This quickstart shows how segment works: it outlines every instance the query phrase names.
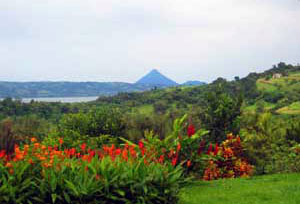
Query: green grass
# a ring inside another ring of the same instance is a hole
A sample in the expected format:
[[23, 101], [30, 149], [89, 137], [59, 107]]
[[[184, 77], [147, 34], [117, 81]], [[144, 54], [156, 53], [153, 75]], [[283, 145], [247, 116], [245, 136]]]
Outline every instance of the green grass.
[[153, 105], [143, 105], [141, 106], [140, 106], [136, 109], [138, 109], [139, 113], [143, 114], [148, 115], [152, 113], [153, 113], [154, 109]]
[[[248, 106], [243, 107], [243, 110], [246, 112], [253, 112], [257, 109], [257, 105], [255, 102], [255, 104]], [[276, 105], [276, 104], [265, 102], [264, 103], [264, 108], [267, 110], [274, 108]]]
[[300, 204], [300, 174], [278, 174], [276, 175], [271, 175], [254, 177], [249, 179], [233, 179], [221, 180], [210, 182], [199, 182], [182, 190], [180, 204]]
[[259, 79], [256, 84], [258, 89], [259, 90], [261, 91], [272, 92], [277, 90], [277, 87], [270, 81], [272, 80], [268, 81], [267, 81], [263, 79]]

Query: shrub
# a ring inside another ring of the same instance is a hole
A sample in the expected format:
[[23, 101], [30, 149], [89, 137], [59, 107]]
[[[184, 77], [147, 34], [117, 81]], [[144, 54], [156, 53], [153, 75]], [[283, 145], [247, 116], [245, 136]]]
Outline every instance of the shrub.
[[211, 158], [209, 161], [203, 177], [204, 180], [212, 180], [222, 178], [230, 178], [245, 177], [249, 177], [253, 172], [253, 167], [247, 161], [243, 154], [243, 149], [239, 135], [236, 137], [229, 133], [226, 140], [222, 143], [220, 147], [217, 144], [214, 149], [210, 146], [207, 152], [207, 154], [211, 156]]
[[121, 113], [119, 110], [106, 107], [102, 107], [94, 109], [87, 113], [68, 114], [64, 116], [60, 122], [59, 128], [60, 130], [60, 134], [63, 135], [70, 140], [65, 142], [70, 142], [69, 146], [74, 146], [74, 142], [73, 144], [72, 141], [80, 140], [80, 139], [88, 137], [88, 138], [93, 137], [100, 137], [103, 135], [109, 135], [113, 137], [117, 138], [123, 134], [124, 128], [124, 124], [122, 120]]

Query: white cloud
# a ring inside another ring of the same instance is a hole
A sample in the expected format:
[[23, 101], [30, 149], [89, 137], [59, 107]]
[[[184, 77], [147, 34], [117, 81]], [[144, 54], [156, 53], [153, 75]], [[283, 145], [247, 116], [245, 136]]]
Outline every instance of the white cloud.
[[299, 26], [300, 16], [300, 2], [296, 0], [215, 0], [204, 1], [194, 0], [131, 0], [125, 1], [115, 0], [3, 0], [0, 3], [0, 70], [0, 80], [95, 80], [118, 81], [134, 81], [148, 70], [156, 67], [179, 82], [191, 79], [212, 80], [219, 76], [231, 78], [235, 75], [245, 75], [250, 71], [261, 71], [280, 61], [295, 63], [300, 61], [300, 30]]

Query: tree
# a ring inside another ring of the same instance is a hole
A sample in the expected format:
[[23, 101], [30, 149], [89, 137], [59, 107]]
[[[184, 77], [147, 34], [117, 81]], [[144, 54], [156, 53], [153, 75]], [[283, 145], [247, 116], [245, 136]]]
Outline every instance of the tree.
[[206, 99], [206, 108], [204, 112], [204, 115], [200, 117], [204, 123], [207, 129], [210, 131], [209, 140], [220, 143], [226, 139], [226, 134], [229, 133], [235, 133], [235, 134], [239, 132], [239, 117], [241, 114], [241, 106], [243, 102], [243, 98], [242, 95], [236, 96], [230, 95], [224, 91], [223, 87], [224, 86], [220, 85], [207, 94]]
[[102, 107], [100, 108], [95, 108], [91, 109], [88, 113], [82, 113], [82, 112], [74, 114], [68, 114], [64, 115], [60, 123], [60, 130], [63, 134], [67, 135], [71, 135], [73, 134], [79, 136], [97, 137], [103, 135], [109, 135], [118, 137], [121, 136], [124, 132], [125, 127], [123, 122], [121, 113], [118, 109], [107, 107]]

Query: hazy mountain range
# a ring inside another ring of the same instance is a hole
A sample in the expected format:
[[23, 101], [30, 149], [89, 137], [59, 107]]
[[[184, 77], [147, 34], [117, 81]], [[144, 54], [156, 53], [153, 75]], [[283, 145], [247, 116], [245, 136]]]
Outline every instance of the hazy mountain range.
[[164, 88], [174, 86], [189, 85], [187, 86], [201, 85], [206, 83], [198, 81], [189, 81], [183, 84], [179, 84], [165, 76], [155, 69], [154, 69], [135, 83], [115, 82], [6, 82], [4, 81], [0, 82], [0, 98], [10, 97], [17, 98], [27, 98], [50, 97], [76, 97], [114, 95], [121, 92], [132, 92], [149, 90], [155, 88]]

